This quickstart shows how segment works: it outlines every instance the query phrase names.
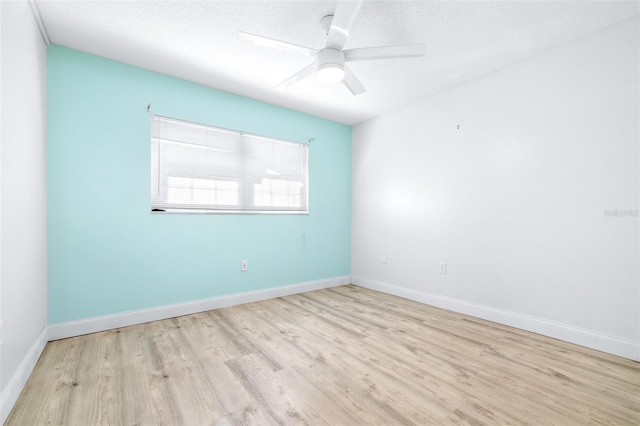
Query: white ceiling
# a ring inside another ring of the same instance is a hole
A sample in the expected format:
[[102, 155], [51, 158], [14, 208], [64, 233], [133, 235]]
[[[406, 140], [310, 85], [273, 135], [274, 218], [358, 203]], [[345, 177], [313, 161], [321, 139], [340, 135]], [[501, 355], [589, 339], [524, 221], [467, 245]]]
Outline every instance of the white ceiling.
[[323, 86], [312, 76], [285, 93], [274, 91], [274, 87], [312, 61], [304, 56], [253, 45], [238, 39], [237, 31], [246, 31], [319, 49], [323, 47], [326, 36], [318, 25], [320, 19], [334, 10], [336, 1], [176, 1], [71, 1], [37, 0], [36, 4], [51, 42], [166, 74], [347, 124], [356, 124], [418, 99], [458, 85], [569, 41], [634, 16], [638, 19], [639, 1], [365, 1], [355, 22], [345, 48], [414, 43], [425, 43], [427, 47], [425, 57], [351, 63], [350, 67], [367, 89], [366, 93], [354, 97], [343, 85]]

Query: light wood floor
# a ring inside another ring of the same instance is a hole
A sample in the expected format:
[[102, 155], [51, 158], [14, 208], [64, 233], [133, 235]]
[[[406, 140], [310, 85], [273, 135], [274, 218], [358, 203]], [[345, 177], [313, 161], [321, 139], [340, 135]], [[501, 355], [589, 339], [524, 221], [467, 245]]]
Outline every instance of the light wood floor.
[[344, 286], [51, 342], [46, 348], [6, 425], [183, 425], [238, 424], [261, 425], [281, 424], [330, 425], [481, 424], [555, 424], [559, 425], [616, 424], [640, 425], [640, 363], [354, 286]]

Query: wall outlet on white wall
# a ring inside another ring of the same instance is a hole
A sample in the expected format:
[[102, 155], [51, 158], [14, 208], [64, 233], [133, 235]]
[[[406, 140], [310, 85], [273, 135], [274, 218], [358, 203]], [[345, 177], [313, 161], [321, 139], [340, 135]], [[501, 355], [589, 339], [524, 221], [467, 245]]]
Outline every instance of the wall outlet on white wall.
[[440, 274], [447, 274], [447, 265], [446, 263], [442, 263], [441, 265], [440, 263]]
[[241, 263], [241, 271], [243, 271], [243, 272], [248, 270], [248, 260], [242, 260]]
[[387, 264], [387, 255], [388, 254], [384, 253], [381, 258], [381, 263], [383, 264]]

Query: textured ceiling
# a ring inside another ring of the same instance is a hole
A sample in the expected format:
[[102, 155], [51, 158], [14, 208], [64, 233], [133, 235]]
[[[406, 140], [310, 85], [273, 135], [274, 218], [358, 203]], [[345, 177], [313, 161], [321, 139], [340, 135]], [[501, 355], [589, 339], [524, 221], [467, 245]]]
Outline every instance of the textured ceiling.
[[414, 43], [425, 43], [427, 47], [425, 57], [351, 63], [351, 68], [368, 91], [356, 98], [342, 85], [324, 86], [311, 77], [286, 92], [277, 92], [272, 88], [312, 61], [302, 55], [256, 46], [237, 38], [238, 31], [245, 31], [316, 48], [322, 48], [326, 37], [318, 25], [320, 19], [335, 9], [334, 1], [72, 1], [37, 0], [36, 4], [51, 42], [264, 101], [347, 124], [355, 124], [418, 99], [458, 85], [574, 39], [632, 17], [638, 20], [639, 5], [638, 1], [366, 1], [362, 7], [344, 48]]

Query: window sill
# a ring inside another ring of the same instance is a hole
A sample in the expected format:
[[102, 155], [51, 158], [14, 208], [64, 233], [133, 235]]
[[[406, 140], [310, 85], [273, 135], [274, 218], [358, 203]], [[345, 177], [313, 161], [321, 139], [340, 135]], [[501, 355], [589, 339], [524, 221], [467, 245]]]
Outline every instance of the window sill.
[[153, 215], [176, 214], [223, 214], [227, 215], [230, 214], [253, 215], [308, 215], [310, 211], [253, 211], [231, 210], [217, 210], [195, 209], [170, 209], [162, 209], [165, 211], [149, 211]]

